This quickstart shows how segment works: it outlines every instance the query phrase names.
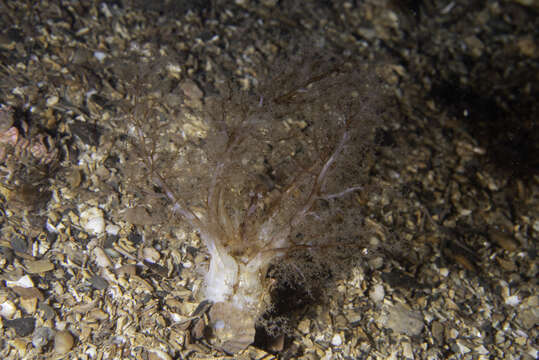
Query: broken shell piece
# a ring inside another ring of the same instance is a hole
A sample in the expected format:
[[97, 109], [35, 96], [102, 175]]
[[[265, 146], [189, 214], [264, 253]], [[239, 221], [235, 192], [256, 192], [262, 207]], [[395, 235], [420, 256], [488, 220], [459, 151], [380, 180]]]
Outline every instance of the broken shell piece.
[[10, 320], [17, 310], [17, 309], [13, 302], [12, 302], [8, 300], [0, 304], [0, 316], [4, 317]]
[[15, 281], [6, 280], [6, 286], [12, 288], [17, 286], [19, 287], [26, 288], [30, 288], [34, 287], [34, 285], [31, 279], [28, 275], [24, 275], [17, 280]]
[[172, 357], [165, 352], [161, 350], [155, 349], [151, 349], [153, 350], [149, 350], [149, 359], [152, 360], [172, 360]]
[[210, 324], [214, 338], [212, 342], [215, 346], [230, 354], [240, 352], [254, 342], [255, 330], [255, 319], [251, 316], [232, 304], [227, 302], [216, 302], [209, 311]]
[[155, 248], [149, 247], [147, 247], [142, 250], [144, 260], [145, 260], [151, 263], [156, 263], [160, 258], [160, 254]]
[[342, 340], [342, 336], [341, 338], [340, 334], [336, 334], [332, 337], [331, 342], [331, 344], [334, 346], [341, 346], [343, 341]]
[[100, 267], [111, 267], [112, 263], [107, 255], [103, 249], [99, 247], [95, 247], [93, 251], [93, 255], [95, 256], [95, 260], [96, 264]]
[[97, 235], [103, 233], [105, 229], [105, 221], [103, 211], [97, 207], [93, 207], [86, 210], [81, 213], [80, 218], [81, 225], [86, 232], [91, 235]]

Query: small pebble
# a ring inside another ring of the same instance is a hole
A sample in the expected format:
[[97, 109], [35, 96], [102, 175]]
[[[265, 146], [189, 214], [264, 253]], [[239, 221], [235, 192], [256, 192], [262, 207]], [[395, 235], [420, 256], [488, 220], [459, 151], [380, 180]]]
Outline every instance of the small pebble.
[[538, 220], [534, 221], [534, 222], [532, 226], [534, 230], [534, 231], [539, 232], [539, 220]]
[[423, 317], [421, 312], [408, 309], [402, 305], [396, 305], [388, 309], [388, 317], [385, 326], [391, 329], [396, 333], [405, 334], [411, 336], [415, 336], [419, 335], [422, 331], [424, 326]]
[[71, 188], [74, 189], [76, 188], [81, 184], [82, 180], [82, 176], [81, 172], [77, 169], [71, 169], [66, 175], [66, 180]]
[[490, 238], [495, 242], [501, 247], [506, 250], [510, 252], [516, 251], [518, 249], [518, 245], [511, 235], [501, 231], [495, 230], [490, 230], [489, 233]]
[[74, 339], [70, 332], [68, 331], [60, 331], [56, 333], [54, 340], [54, 351], [59, 354], [65, 354], [71, 350], [74, 344]]
[[311, 323], [309, 319], [305, 318], [306, 319], [301, 320], [299, 324], [298, 325], [298, 329], [301, 333], [306, 334], [308, 334], [310, 330], [310, 327]]
[[408, 342], [403, 342], [402, 345], [402, 354], [405, 359], [414, 359], [412, 347], [410, 343]]
[[99, 276], [95, 275], [90, 278], [90, 281], [93, 287], [98, 290], [102, 290], [107, 288], [108, 286], [108, 284], [106, 280]]
[[505, 304], [511, 306], [516, 306], [520, 303], [520, 299], [518, 295], [513, 295], [505, 298]]
[[32, 339], [32, 343], [34, 347], [39, 348], [40, 348], [48, 344], [49, 341], [54, 337], [54, 333], [52, 329], [47, 327], [41, 327], [37, 329], [34, 332]]
[[106, 55], [105, 53], [99, 51], [95, 51], [94, 54], [93, 54], [96, 59], [101, 62], [105, 59]]
[[47, 260], [39, 260], [35, 261], [29, 261], [25, 262], [25, 266], [28, 273], [32, 274], [36, 274], [43, 273], [53, 270], [54, 270], [54, 264]]
[[117, 225], [110, 224], [106, 226], [106, 230], [107, 234], [114, 236], [118, 235], [119, 231], [120, 231], [120, 227]]
[[199, 100], [203, 97], [203, 93], [200, 89], [196, 83], [191, 80], [184, 80], [180, 85], [181, 90], [184, 92], [185, 96], [192, 100]]
[[376, 303], [379, 303], [383, 301], [385, 294], [384, 288], [382, 284], [375, 284], [369, 293], [369, 296], [372, 301]]
[[147, 262], [153, 263], [157, 262], [160, 258], [160, 254], [155, 248], [149, 247], [147, 247], [142, 250], [144, 260], [149, 261]]
[[439, 271], [440, 275], [444, 277], [447, 277], [449, 274], [449, 269], [447, 268], [440, 268]]
[[51, 107], [55, 105], [59, 102], [59, 97], [55, 95], [50, 97], [46, 99], [46, 105], [49, 107]]
[[25, 318], [19, 318], [12, 320], [3, 320], [4, 327], [9, 328], [14, 328], [15, 332], [18, 337], [25, 337], [29, 335], [34, 331], [35, 325], [35, 319], [31, 317], [27, 317]]

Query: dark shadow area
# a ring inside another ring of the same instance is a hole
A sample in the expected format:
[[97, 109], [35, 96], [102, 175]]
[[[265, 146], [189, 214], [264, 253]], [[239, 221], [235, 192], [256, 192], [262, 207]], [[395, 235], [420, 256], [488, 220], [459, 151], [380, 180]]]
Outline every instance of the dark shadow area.
[[[508, 91], [498, 95], [486, 96], [479, 94], [472, 89], [460, 88], [448, 82], [442, 82], [433, 88], [431, 94], [449, 113], [462, 121], [465, 127], [487, 150], [490, 164], [511, 176], [521, 178], [531, 177], [539, 168], [539, 129], [537, 125], [538, 112], [536, 102], [529, 96], [517, 96], [515, 100], [511, 99], [513, 93]], [[500, 99], [508, 104], [503, 108], [499, 103]], [[490, 85], [494, 88], [499, 85], [494, 83]], [[514, 89], [517, 94], [519, 89]]]

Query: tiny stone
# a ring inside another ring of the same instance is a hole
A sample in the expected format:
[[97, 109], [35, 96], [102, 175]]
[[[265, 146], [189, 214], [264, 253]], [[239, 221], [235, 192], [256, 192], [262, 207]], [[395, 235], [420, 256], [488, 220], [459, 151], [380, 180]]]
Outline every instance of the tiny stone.
[[464, 354], [465, 354], [471, 351], [465, 343], [465, 342], [460, 339], [459, 338], [456, 342], [457, 350], [458, 348], [459, 353]]
[[517, 323], [525, 329], [530, 330], [534, 327], [536, 327], [539, 323], [539, 308], [537, 307], [532, 307], [527, 309], [526, 309], [521, 312], [518, 314], [516, 319]]
[[124, 274], [128, 274], [126, 275], [132, 276], [136, 275], [136, 265], [130, 264], [126, 264], [128, 265], [124, 265], [116, 269], [116, 273], [119, 275]]
[[10, 244], [14, 252], [26, 253], [28, 246], [25, 239], [18, 237], [13, 237], [15, 238], [11, 239]]
[[346, 317], [351, 326], [357, 326], [360, 322], [362, 318], [361, 314], [355, 311], [349, 311], [346, 313]]
[[447, 277], [449, 274], [449, 270], [446, 268], [440, 268], [439, 271], [440, 275], [444, 277]]
[[505, 337], [503, 331], [497, 331], [494, 338], [495, 342], [495, 344], [501, 344], [505, 341]]
[[435, 338], [438, 344], [442, 344], [444, 339], [443, 338], [443, 328], [442, 324], [438, 321], [434, 321], [431, 326], [432, 326], [431, 330], [434, 338]]
[[420, 334], [424, 326], [423, 319], [421, 313], [417, 311], [409, 310], [402, 305], [397, 305], [390, 308], [388, 312], [388, 317], [385, 325], [391, 329], [396, 333], [405, 334], [411, 336], [415, 336]]
[[452, 329], [449, 330], [449, 338], [452, 339], [456, 339], [458, 337], [459, 333], [457, 330], [452, 328]]
[[47, 327], [40, 327], [35, 330], [33, 335], [32, 342], [33, 346], [37, 348], [40, 348], [44, 346], [54, 337], [54, 333], [53, 330]]
[[44, 297], [40, 290], [38, 288], [32, 287], [28, 288], [24, 287], [13, 287], [13, 291], [22, 298], [25, 299], [37, 299], [43, 302], [44, 298]]
[[49, 271], [54, 270], [54, 264], [47, 260], [38, 260], [36, 261], [28, 261], [25, 263], [27, 272], [31, 274], [35, 274], [42, 273]]
[[56, 333], [54, 340], [54, 349], [56, 353], [61, 354], [65, 354], [71, 350], [74, 344], [74, 339], [70, 332], [68, 331], [60, 331]]
[[49, 107], [51, 107], [55, 105], [59, 102], [59, 97], [57, 96], [50, 96], [46, 101], [46, 105]]
[[501, 231], [497, 230], [490, 230], [489, 233], [489, 237], [500, 246], [504, 249], [510, 252], [512, 252], [518, 249], [518, 245], [511, 235]]
[[402, 354], [404, 358], [408, 359], [412, 359], [414, 358], [411, 344], [408, 342], [403, 342], [402, 345]]
[[369, 295], [370, 299], [376, 303], [379, 303], [383, 301], [385, 294], [384, 288], [382, 284], [375, 284], [369, 293]]
[[308, 334], [310, 330], [310, 320], [305, 318], [306, 319], [302, 319], [298, 325], [298, 330], [303, 334]]
[[532, 228], [533, 226], [534, 231], [539, 232], [539, 218], [537, 221], [536, 219], [533, 223]]
[[505, 304], [511, 306], [517, 306], [520, 302], [519, 296], [517, 295], [513, 295], [505, 298]]
[[369, 266], [373, 269], [378, 269], [382, 268], [384, 262], [382, 257], [376, 257], [374, 258], [369, 260], [368, 262]]
[[96, 275], [97, 276], [92, 276], [92, 278], [90, 280], [92, 284], [93, 287], [98, 290], [102, 290], [107, 288], [108, 286], [108, 284], [106, 280], [101, 277]]
[[96, 59], [101, 62], [105, 59], [106, 55], [105, 53], [99, 51], [95, 51], [94, 54], [93, 54]]
[[148, 210], [141, 206], [136, 206], [138, 207], [129, 208], [124, 211], [122, 215], [123, 219], [130, 223], [134, 225], [150, 225], [155, 223], [155, 218], [154, 220]]
[[[17, 338], [10, 341], [10, 346], [11, 344], [13, 348], [17, 350], [20, 359], [21, 358], [26, 359], [27, 357], [25, 356], [27, 352], [27, 341], [21, 338]], [[12, 357], [9, 358], [12, 359]]]
[[515, 343], [519, 345], [524, 346], [526, 344], [527, 340], [527, 338], [522, 336], [521, 337], [517, 337], [515, 340]]
[[29, 318], [20, 318], [12, 320], [4, 320], [4, 326], [8, 328], [14, 328], [17, 336], [21, 337], [25, 337], [31, 334], [34, 330], [35, 324], [35, 318], [27, 317]]
[[191, 80], [186, 80], [180, 84], [180, 89], [184, 92], [185, 96], [189, 98], [191, 100], [199, 100], [203, 97], [203, 93], [195, 82]]
[[69, 185], [72, 189], [74, 189], [78, 187], [82, 181], [82, 177], [81, 172], [77, 169], [72, 169], [72, 170], [68, 172], [66, 176], [66, 180]]
[[40, 302], [38, 306], [38, 309], [43, 312], [43, 319], [46, 320], [53, 319], [55, 316], [56, 315], [54, 309], [50, 306], [42, 302]]
[[487, 350], [484, 346], [484, 345], [481, 344], [481, 345], [475, 348], [474, 349], [475, 352], [481, 355], [485, 355], [489, 354], [488, 348]]
[[109, 318], [109, 314], [100, 309], [94, 309], [88, 313], [89, 318], [98, 320], [102, 321], [107, 319]]
[[147, 262], [153, 263], [157, 262], [160, 258], [160, 254], [155, 248], [149, 247], [147, 247], [142, 250], [144, 260], [149, 261]]

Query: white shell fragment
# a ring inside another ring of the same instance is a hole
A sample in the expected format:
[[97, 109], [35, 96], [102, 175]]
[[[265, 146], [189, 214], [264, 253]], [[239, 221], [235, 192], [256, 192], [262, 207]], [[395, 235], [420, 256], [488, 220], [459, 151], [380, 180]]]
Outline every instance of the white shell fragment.
[[103, 249], [99, 247], [95, 247], [93, 251], [93, 255], [95, 256], [95, 260], [96, 264], [100, 267], [108, 267], [112, 266], [112, 263], [107, 255]]
[[161, 350], [157, 349], [151, 349], [153, 350], [149, 350], [149, 358], [152, 360], [172, 360], [172, 357], [165, 352]]
[[8, 300], [0, 304], [0, 316], [10, 319], [11, 319], [17, 310], [17, 309], [13, 302], [12, 302]]
[[81, 225], [86, 232], [91, 235], [97, 235], [103, 233], [105, 229], [105, 221], [103, 211], [96, 207], [87, 209], [80, 214], [80, 221]]
[[511, 306], [517, 306], [520, 302], [519, 296], [517, 295], [513, 295], [505, 298], [505, 304]]
[[106, 226], [106, 230], [107, 234], [114, 236], [118, 235], [119, 231], [120, 231], [120, 227], [117, 225], [110, 224]]
[[9, 287], [13, 287], [17, 286], [25, 288], [30, 288], [34, 287], [34, 285], [29, 275], [24, 275], [17, 280], [15, 281], [6, 280], [6, 286]]
[[93, 54], [96, 59], [101, 62], [106, 58], [106, 54], [102, 52], [98, 51], [95, 51], [94, 54]]
[[342, 339], [340, 335], [339, 334], [335, 334], [332, 338], [331, 343], [333, 346], [341, 346], [342, 344]]

